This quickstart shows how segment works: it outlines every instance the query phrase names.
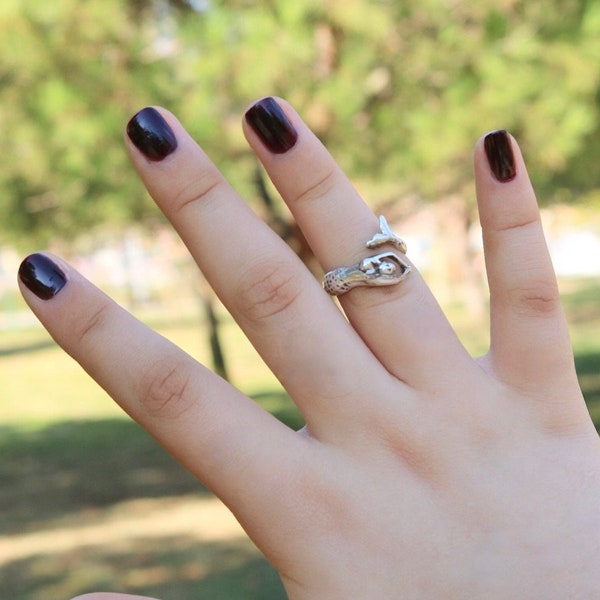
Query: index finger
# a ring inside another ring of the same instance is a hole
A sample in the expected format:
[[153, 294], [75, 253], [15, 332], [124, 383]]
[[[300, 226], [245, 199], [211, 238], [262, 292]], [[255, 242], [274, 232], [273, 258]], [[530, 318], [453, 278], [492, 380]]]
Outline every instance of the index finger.
[[173, 344], [140, 322], [85, 279], [76, 271], [55, 257], [35, 253], [26, 258], [20, 269], [21, 289], [28, 304], [53, 337], [112, 397], [123, 409], [146, 429], [185, 467], [216, 493], [242, 520], [248, 515], [268, 514], [271, 499], [290, 493], [286, 486], [286, 474], [306, 440], [284, 425], [228, 383], [221, 379]]

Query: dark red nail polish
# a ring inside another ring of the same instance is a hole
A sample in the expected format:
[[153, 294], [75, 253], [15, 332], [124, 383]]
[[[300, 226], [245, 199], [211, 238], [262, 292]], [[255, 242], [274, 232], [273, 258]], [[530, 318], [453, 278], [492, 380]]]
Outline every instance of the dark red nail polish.
[[48, 300], [56, 296], [67, 283], [67, 279], [64, 273], [53, 261], [43, 254], [36, 253], [25, 258], [21, 264], [18, 273], [20, 279], [35, 295], [44, 300]]
[[148, 107], [143, 109], [131, 118], [127, 126], [127, 133], [130, 139], [133, 143], [149, 160], [156, 161], [160, 161], [177, 149], [177, 140], [172, 130], [160, 113], [152, 107]]
[[284, 153], [294, 146], [297, 140], [298, 135], [295, 129], [281, 108], [273, 98], [268, 97], [259, 101], [248, 110], [245, 115], [246, 120], [264, 144], [271, 152], [280, 154]]
[[484, 140], [484, 146], [490, 168], [495, 178], [501, 182], [507, 182], [513, 179], [516, 175], [516, 170], [511, 141], [508, 132], [504, 130], [499, 130], [489, 133]]

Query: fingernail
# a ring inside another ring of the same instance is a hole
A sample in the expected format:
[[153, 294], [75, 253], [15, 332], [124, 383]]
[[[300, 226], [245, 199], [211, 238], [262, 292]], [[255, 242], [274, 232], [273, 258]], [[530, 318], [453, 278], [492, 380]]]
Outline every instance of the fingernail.
[[298, 135], [295, 129], [281, 108], [273, 98], [269, 97], [261, 100], [255, 104], [246, 112], [245, 117], [248, 123], [264, 144], [271, 152], [279, 154], [284, 153], [294, 146], [297, 140]]
[[21, 264], [18, 273], [20, 279], [30, 291], [43, 300], [48, 300], [56, 296], [67, 283], [67, 279], [64, 273], [53, 261], [43, 254], [36, 253], [25, 258]]
[[507, 182], [513, 179], [516, 175], [516, 170], [511, 141], [508, 132], [504, 130], [499, 130], [489, 133], [484, 140], [484, 146], [490, 168], [495, 178], [501, 182]]
[[133, 143], [149, 160], [156, 161], [160, 161], [177, 149], [177, 140], [172, 130], [160, 113], [155, 109], [151, 107], [146, 107], [132, 117], [127, 126], [127, 133], [130, 139]]

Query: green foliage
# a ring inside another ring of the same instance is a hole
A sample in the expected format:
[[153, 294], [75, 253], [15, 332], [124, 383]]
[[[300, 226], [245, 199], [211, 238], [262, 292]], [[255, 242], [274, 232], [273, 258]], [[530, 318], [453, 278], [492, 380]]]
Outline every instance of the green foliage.
[[173, 110], [251, 202], [253, 160], [242, 137], [239, 119], [246, 105], [256, 98], [271, 93], [289, 98], [352, 176], [386, 188], [396, 181], [397, 195], [410, 190], [427, 201], [470, 189], [472, 146], [484, 131], [504, 126], [517, 135], [526, 153], [536, 184], [550, 197], [556, 185], [589, 195], [600, 186], [600, 175], [589, 149], [600, 150], [598, 108], [600, 77], [600, 4], [599, 0], [499, 1], [393, 0], [308, 0], [304, 2], [243, 0], [105, 0], [101, 2], [4, 0], [1, 7], [0, 124], [5, 140], [0, 172], [0, 231], [5, 240], [44, 244], [53, 238], [71, 240], [95, 226], [159, 218], [137, 182], [123, 150], [122, 129], [133, 112], [147, 104], [162, 104]]
[[127, 118], [138, 105], [137, 92], [141, 84], [150, 95], [163, 71], [150, 62], [142, 60], [143, 32], [135, 26], [124, 2], [117, 0], [81, 3], [76, 0], [59, 0], [50, 4], [24, 0], [3, 5], [0, 22], [4, 35], [1, 42], [4, 61], [1, 68], [2, 102], [0, 106], [0, 126], [7, 140], [0, 175], [0, 206], [3, 234], [12, 241], [20, 241], [25, 235], [43, 244], [53, 237], [70, 238], [106, 221], [125, 221], [142, 217], [150, 205], [134, 186], [122, 146], [122, 127]]

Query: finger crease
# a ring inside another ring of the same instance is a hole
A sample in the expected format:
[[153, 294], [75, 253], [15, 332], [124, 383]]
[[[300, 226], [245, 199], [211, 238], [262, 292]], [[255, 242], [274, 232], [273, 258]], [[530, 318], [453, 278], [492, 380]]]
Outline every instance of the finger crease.
[[522, 229], [526, 229], [532, 226], [539, 224], [539, 218], [536, 216], [524, 222], [516, 224], [510, 224], [488, 230], [494, 233], [501, 233], [509, 231], [517, 231]]
[[218, 179], [217, 180], [210, 182], [200, 193], [190, 194], [190, 197], [183, 200], [179, 199], [184, 196], [190, 187], [186, 188], [176, 196], [173, 203], [175, 214], [183, 213], [189, 206], [198, 202], [206, 200], [223, 182], [222, 180]]
[[329, 191], [335, 187], [337, 176], [337, 169], [332, 169], [307, 188], [294, 199], [292, 203], [300, 203], [307, 202], [319, 199], [325, 196]]

